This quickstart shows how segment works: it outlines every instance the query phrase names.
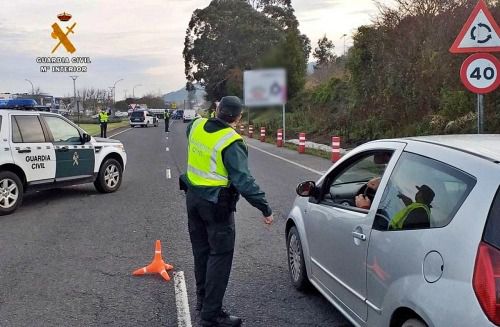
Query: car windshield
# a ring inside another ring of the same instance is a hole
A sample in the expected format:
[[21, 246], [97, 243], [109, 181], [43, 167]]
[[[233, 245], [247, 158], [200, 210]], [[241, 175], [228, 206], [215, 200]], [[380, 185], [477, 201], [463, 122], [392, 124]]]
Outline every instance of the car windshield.
[[144, 112], [142, 111], [136, 111], [135, 113], [134, 111], [131, 115], [131, 117], [136, 118], [140, 118], [144, 117]]

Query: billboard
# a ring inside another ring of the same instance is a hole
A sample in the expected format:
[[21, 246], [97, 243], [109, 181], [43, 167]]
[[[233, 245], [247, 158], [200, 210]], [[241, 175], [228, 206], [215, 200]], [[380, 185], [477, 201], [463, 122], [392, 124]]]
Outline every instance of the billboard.
[[244, 100], [246, 106], [264, 106], [285, 105], [287, 98], [287, 86], [286, 69], [264, 69], [262, 70], [252, 70], [244, 72]]

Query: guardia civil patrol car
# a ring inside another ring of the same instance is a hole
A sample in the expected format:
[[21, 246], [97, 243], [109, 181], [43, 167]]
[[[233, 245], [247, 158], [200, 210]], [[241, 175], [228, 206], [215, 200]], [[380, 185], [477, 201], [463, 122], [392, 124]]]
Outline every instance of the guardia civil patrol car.
[[93, 183], [98, 191], [102, 193], [114, 192], [120, 187], [127, 157], [122, 143], [117, 140], [92, 137], [70, 121], [60, 115], [43, 112], [39, 112], [15, 110], [0, 110], [0, 215], [5, 215], [13, 212], [21, 205], [24, 193], [30, 190], [47, 189], [86, 183]]

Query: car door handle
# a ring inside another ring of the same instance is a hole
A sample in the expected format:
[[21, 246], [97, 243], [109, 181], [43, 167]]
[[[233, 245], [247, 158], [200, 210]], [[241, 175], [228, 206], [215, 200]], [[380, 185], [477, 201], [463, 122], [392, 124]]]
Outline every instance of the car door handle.
[[353, 231], [352, 234], [353, 237], [363, 241], [366, 241], [366, 235], [362, 233]]
[[68, 147], [62, 147], [57, 150], [61, 152], [65, 152], [69, 151], [69, 148]]
[[16, 152], [21, 153], [31, 153], [31, 150], [29, 149], [20, 149]]

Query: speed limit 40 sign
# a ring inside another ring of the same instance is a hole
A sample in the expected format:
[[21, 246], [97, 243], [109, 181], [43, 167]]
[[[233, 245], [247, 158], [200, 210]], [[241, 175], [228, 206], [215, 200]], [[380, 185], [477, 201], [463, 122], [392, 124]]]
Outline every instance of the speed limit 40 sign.
[[478, 94], [484, 94], [492, 92], [500, 86], [500, 79], [498, 75], [500, 71], [500, 61], [493, 55], [485, 53], [479, 53], [472, 55], [465, 60], [461, 68], [461, 80], [468, 90]]

